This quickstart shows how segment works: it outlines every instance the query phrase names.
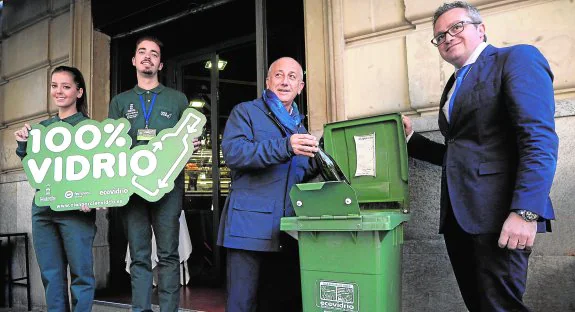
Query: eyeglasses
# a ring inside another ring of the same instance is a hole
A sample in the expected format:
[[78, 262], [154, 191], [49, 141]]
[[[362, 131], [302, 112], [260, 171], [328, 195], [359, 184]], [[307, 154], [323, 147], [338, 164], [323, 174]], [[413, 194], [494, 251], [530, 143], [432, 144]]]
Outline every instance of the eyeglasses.
[[482, 23], [483, 22], [461, 21], [453, 25], [446, 31], [441, 33], [434, 37], [431, 41], [432, 44], [437, 47], [443, 43], [445, 42], [447, 33], [448, 33], [452, 36], [454, 36], [460, 33], [464, 30], [464, 25], [466, 24], [470, 24], [477, 25]]

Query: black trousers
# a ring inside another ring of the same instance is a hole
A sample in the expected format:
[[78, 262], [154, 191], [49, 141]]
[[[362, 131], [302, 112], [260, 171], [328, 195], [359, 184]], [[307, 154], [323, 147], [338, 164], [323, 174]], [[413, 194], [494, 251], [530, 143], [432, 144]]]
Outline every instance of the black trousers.
[[234, 249], [227, 249], [227, 312], [295, 312], [302, 311], [301, 286], [298, 241], [282, 232], [281, 243], [283, 249], [279, 252], [264, 252]]
[[499, 233], [487, 234], [470, 234], [463, 231], [450, 211], [447, 215], [444, 228], [444, 238], [448, 253], [457, 281], [459, 288], [467, 308], [471, 312], [517, 312], [530, 311], [523, 303], [523, 296], [526, 286], [528, 266], [528, 259], [531, 251], [523, 250], [512, 250], [498, 247]]

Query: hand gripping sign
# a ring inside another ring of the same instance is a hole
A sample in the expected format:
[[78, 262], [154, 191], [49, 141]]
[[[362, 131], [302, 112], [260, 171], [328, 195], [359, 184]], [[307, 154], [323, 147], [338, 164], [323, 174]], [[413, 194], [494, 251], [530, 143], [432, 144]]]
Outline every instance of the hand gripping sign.
[[134, 193], [149, 201], [154, 202], [173, 189], [175, 180], [194, 151], [193, 138], [200, 135], [206, 122], [206, 117], [193, 108], [187, 108], [174, 128], [164, 129], [146, 145], [141, 145], [130, 149], [132, 139], [128, 134], [130, 125], [127, 119], [123, 118], [117, 120], [107, 119], [100, 123], [94, 120], [85, 120], [74, 126], [61, 122], [45, 127], [41, 125], [35, 125], [30, 132], [27, 147], [27, 155], [23, 160], [23, 166], [31, 185], [38, 190], [35, 197], [35, 203], [39, 206], [49, 206], [55, 211], [76, 210], [85, 205], [91, 208], [125, 206], [129, 198]]

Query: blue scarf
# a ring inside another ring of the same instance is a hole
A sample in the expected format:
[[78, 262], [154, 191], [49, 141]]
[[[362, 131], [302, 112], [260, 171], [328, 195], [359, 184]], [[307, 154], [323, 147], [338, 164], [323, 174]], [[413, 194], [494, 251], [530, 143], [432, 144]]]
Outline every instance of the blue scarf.
[[292, 134], [297, 133], [298, 128], [301, 123], [301, 117], [296, 103], [294, 101], [292, 104], [292, 115], [287, 111], [283, 104], [274, 92], [268, 89], [263, 91], [262, 97], [264, 101], [267, 105], [270, 110], [285, 129]]

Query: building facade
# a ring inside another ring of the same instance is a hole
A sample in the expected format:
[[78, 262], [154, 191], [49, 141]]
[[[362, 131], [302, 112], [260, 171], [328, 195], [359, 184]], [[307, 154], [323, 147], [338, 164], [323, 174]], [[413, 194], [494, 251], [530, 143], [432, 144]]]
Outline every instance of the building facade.
[[[324, 123], [402, 111], [413, 119], [415, 129], [436, 140], [441, 140], [437, 122], [439, 98], [454, 68], [443, 60], [431, 44], [433, 11], [444, 1], [412, 0], [303, 0], [307, 110], [309, 128], [313, 134], [321, 135]], [[16, 144], [13, 133], [25, 123], [36, 123], [55, 113], [56, 109], [50, 102], [48, 87], [51, 69], [59, 65], [71, 65], [82, 69], [88, 86], [91, 118], [102, 120], [106, 117], [110, 97], [113, 55], [109, 35], [94, 29], [91, 0], [5, 0], [2, 12], [2, 39], [0, 43], [0, 233], [31, 232], [31, 202], [34, 192], [27, 181], [19, 159], [15, 154]], [[537, 237], [530, 263], [526, 300], [535, 311], [575, 311], [575, 213], [571, 208], [574, 202], [570, 195], [575, 187], [575, 161], [568, 152], [574, 147], [575, 95], [575, 2], [568, 0], [478, 0], [470, 2], [478, 7], [484, 19], [489, 43], [499, 47], [523, 43], [535, 45], [547, 58], [555, 75], [556, 129], [560, 139], [558, 168], [551, 194], [557, 217], [553, 224], [553, 232]], [[464, 309], [441, 235], [437, 234], [439, 219], [440, 168], [410, 159], [410, 186], [411, 220], [405, 227], [402, 298], [404, 311], [460, 311]], [[94, 246], [99, 288], [109, 283], [110, 255], [107, 211], [98, 211], [98, 236]], [[34, 253], [31, 248], [32, 300], [39, 308], [45, 300]], [[26, 305], [25, 287], [15, 287], [16, 304]], [[17, 276], [25, 270], [23, 261], [12, 268]], [[21, 259], [23, 248], [17, 247], [15, 256]]]

